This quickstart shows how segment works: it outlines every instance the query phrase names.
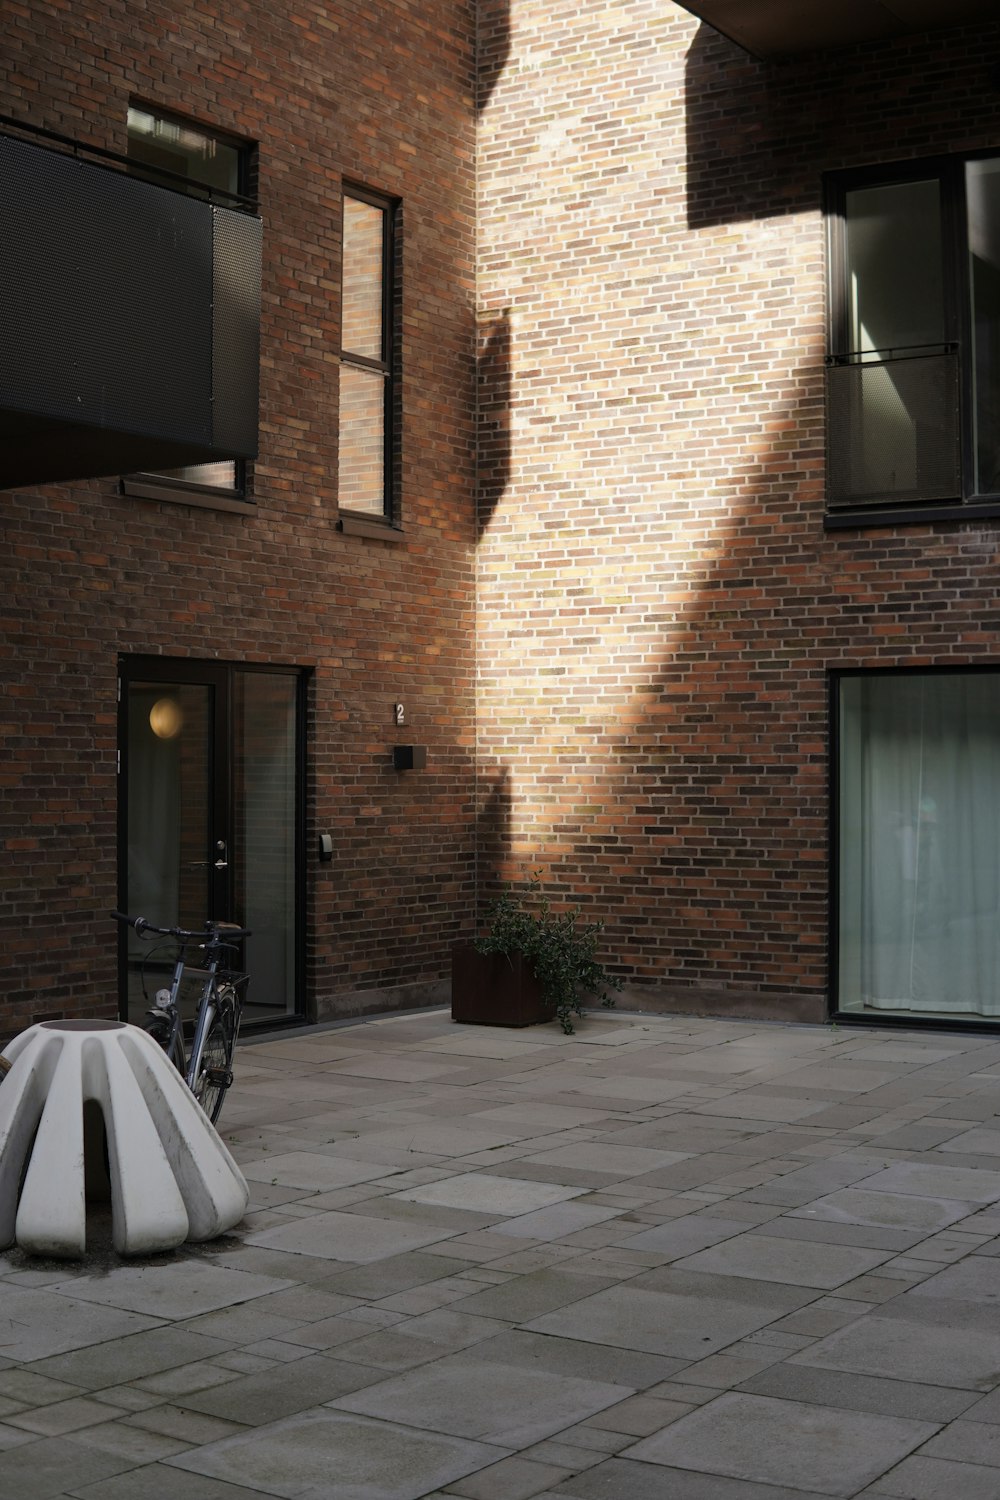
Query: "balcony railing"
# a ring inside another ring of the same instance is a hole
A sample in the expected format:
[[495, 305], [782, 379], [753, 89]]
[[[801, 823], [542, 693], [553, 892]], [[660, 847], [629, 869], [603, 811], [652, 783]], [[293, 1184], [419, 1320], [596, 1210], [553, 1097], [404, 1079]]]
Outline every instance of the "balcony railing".
[[117, 156], [0, 118], [0, 195], [4, 220], [0, 256], [0, 488], [256, 456], [257, 446], [261, 238], [261, 222], [240, 199], [190, 186], [183, 192]]

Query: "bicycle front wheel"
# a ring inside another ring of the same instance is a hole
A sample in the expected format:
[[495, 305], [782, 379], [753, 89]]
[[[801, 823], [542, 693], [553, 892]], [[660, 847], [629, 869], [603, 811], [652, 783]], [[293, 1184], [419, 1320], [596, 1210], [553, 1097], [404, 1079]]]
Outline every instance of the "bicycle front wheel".
[[227, 1092], [232, 1080], [231, 1068], [234, 1043], [231, 1017], [228, 1010], [221, 1010], [215, 1015], [204, 1044], [199, 1071], [194, 1086], [195, 1097], [212, 1123], [218, 1119]]

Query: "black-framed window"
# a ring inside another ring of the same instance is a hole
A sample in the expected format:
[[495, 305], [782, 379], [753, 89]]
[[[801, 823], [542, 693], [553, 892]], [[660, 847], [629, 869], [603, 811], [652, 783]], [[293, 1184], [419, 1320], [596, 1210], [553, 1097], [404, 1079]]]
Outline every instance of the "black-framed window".
[[349, 529], [352, 520], [382, 525], [399, 525], [397, 441], [398, 435], [397, 395], [398, 250], [397, 239], [398, 203], [388, 198], [353, 185], [345, 185], [343, 200], [342, 317], [338, 435], [338, 501], [342, 527]]
[[[255, 146], [144, 103], [129, 104], [127, 119], [128, 156], [138, 171], [148, 168], [154, 180], [179, 188], [192, 196], [208, 198], [227, 206], [246, 202], [253, 191], [256, 161]], [[140, 497], [175, 500], [191, 504], [207, 503], [216, 508], [247, 509], [251, 496], [251, 472], [247, 462], [234, 459], [198, 464], [170, 470], [124, 475], [122, 485], [125, 493]]]
[[979, 1027], [1000, 1021], [1000, 668], [973, 666], [962, 668], [843, 670], [832, 675], [834, 872], [831, 945], [835, 1015], [858, 1021], [914, 1020]]
[[830, 176], [827, 187], [830, 263], [830, 338], [827, 362], [828, 525], [856, 524], [865, 520], [932, 519], [970, 511], [1000, 515], [1000, 155], [977, 154], [901, 164]]

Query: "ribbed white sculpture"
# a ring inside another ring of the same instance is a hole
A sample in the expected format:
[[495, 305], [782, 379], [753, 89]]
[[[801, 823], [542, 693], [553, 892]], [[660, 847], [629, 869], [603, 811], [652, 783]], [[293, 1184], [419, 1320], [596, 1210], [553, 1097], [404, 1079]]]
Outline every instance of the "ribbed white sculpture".
[[65, 1021], [37, 1023], [7, 1044], [3, 1053], [12, 1066], [0, 1086], [0, 1250], [14, 1243], [35, 1254], [74, 1258], [86, 1254], [86, 1199], [111, 1196], [113, 1248], [121, 1255], [142, 1255], [175, 1248], [186, 1241], [204, 1241], [225, 1232], [242, 1218], [250, 1198], [246, 1181], [225, 1145], [160, 1047], [142, 1029], [116, 1021]]

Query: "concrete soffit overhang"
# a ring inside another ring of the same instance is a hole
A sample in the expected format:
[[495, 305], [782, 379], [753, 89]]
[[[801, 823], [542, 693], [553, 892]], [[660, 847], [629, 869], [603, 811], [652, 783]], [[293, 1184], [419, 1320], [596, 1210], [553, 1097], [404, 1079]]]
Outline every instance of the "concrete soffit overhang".
[[685, 9], [754, 56], [767, 61], [801, 53], [831, 50], [859, 43], [889, 40], [928, 31], [997, 20], [1000, 16], [999, 0], [678, 0]]

